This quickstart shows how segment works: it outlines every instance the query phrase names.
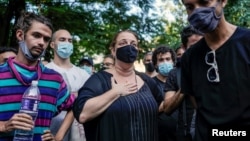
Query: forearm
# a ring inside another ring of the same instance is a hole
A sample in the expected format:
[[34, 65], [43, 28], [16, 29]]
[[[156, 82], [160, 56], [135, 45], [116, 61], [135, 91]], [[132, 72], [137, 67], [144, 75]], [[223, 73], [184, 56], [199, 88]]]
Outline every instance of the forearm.
[[164, 109], [165, 113], [169, 114], [175, 110], [180, 104], [182, 101], [184, 97], [184, 95], [180, 93], [180, 90], [176, 91], [178, 92], [173, 91], [169, 92], [166, 93], [164, 100]]
[[59, 141], [63, 140], [64, 137], [66, 133], [70, 128], [74, 120], [74, 118], [72, 110], [70, 111], [68, 111], [63, 121], [63, 122], [60, 127], [55, 137], [57, 141]]
[[87, 101], [84, 106], [79, 118], [80, 123], [83, 123], [92, 119], [96, 117], [105, 111], [114, 101], [120, 97], [120, 95], [113, 89], [110, 90], [99, 96], [92, 98], [88, 100]]

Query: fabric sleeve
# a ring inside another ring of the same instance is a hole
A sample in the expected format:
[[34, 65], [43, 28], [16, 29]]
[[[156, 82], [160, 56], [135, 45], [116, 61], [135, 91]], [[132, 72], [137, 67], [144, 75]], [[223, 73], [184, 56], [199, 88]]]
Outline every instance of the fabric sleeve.
[[58, 113], [63, 110], [67, 110], [67, 111], [72, 109], [75, 98], [76, 97], [72, 94], [70, 94], [69, 89], [68, 91], [67, 86], [64, 80], [62, 78], [62, 82], [59, 89], [57, 96], [57, 111]]
[[172, 69], [169, 73], [166, 83], [165, 82], [164, 92], [173, 91], [178, 91], [179, 88], [177, 82], [177, 69], [175, 68], [176, 69]]
[[140, 76], [149, 87], [155, 99], [159, 106], [163, 100], [163, 94], [164, 96], [162, 89], [161, 91], [161, 86], [156, 84], [158, 83], [152, 78], [143, 73], [137, 72], [135, 73]]
[[106, 76], [106, 78], [104, 78], [104, 76], [100, 73], [104, 73], [104, 71], [93, 74], [91, 77], [90, 77], [79, 91], [78, 94], [78, 96], [74, 102], [73, 109], [74, 116], [79, 122], [79, 117], [86, 102], [88, 100], [92, 98], [100, 95], [107, 91], [111, 88], [111, 77]]
[[193, 94], [192, 89], [192, 85], [191, 74], [192, 74], [190, 70], [190, 63], [189, 65], [190, 60], [189, 59], [191, 47], [190, 49], [186, 51], [183, 55], [181, 59], [181, 93], [191, 95], [189, 94]]

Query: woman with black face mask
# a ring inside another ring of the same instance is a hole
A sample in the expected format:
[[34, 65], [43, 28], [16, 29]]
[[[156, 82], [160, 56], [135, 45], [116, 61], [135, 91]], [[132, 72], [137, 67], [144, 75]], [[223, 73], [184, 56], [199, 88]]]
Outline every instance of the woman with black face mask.
[[142, 73], [136, 72], [134, 68], [134, 63], [137, 58], [139, 48], [138, 43], [138, 36], [133, 32], [129, 30], [125, 30], [117, 33], [113, 39], [111, 45], [111, 52], [115, 59], [115, 63], [113, 68], [101, 71], [91, 76], [79, 92], [79, 94], [74, 104], [74, 115], [79, 122], [84, 124], [86, 139], [90, 141], [158, 141], [157, 128], [157, 120], [158, 112], [162, 109], [160, 105], [163, 99], [160, 89], [153, 79]]

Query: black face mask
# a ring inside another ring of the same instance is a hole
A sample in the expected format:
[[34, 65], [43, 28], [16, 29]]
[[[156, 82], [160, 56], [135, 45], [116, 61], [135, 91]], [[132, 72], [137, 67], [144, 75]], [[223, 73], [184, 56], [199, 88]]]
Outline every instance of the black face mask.
[[181, 57], [177, 57], [179, 58], [176, 58], [176, 66], [179, 67], [181, 66]]
[[146, 71], [151, 72], [153, 72], [155, 70], [154, 66], [152, 62], [148, 63], [145, 64]]
[[138, 52], [138, 51], [134, 46], [130, 45], [126, 45], [126, 46], [121, 47], [117, 49], [116, 54], [117, 59], [123, 62], [128, 63], [132, 63], [136, 60]]

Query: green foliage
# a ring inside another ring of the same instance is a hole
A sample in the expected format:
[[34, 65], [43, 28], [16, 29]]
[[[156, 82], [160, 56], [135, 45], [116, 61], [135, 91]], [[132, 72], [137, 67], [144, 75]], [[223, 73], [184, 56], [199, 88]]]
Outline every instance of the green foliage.
[[[176, 8], [171, 8], [171, 13], [175, 16], [175, 21], [169, 21], [168, 17], [160, 17], [154, 14], [149, 15], [149, 10], [154, 11], [155, 10], [153, 6], [154, 0], [112, 0], [114, 1], [106, 0], [57, 0], [56, 1], [48, 0], [0, 0], [0, 46], [11, 46], [15, 43], [14, 38], [15, 36], [12, 30], [12, 27], [16, 19], [19, 15], [19, 11], [23, 9], [40, 13], [52, 19], [55, 30], [63, 28], [69, 30], [75, 39], [74, 44], [74, 53], [71, 57], [72, 62], [76, 64], [82, 56], [89, 55], [91, 56], [95, 54], [109, 54], [109, 44], [113, 36], [118, 30], [129, 29], [136, 31], [140, 37], [140, 45], [141, 49], [139, 55], [142, 59], [143, 54], [148, 51], [153, 49], [160, 44], [164, 44], [174, 48], [178, 47], [180, 44], [180, 36], [179, 34], [182, 28], [188, 24], [186, 18], [186, 12], [180, 0], [172, 0], [175, 4]], [[250, 2], [249, 0], [228, 0], [228, 3], [224, 10], [225, 16], [228, 21], [234, 24], [245, 27], [250, 27], [250, 14], [249, 10]], [[46, 60], [50, 60], [53, 56], [53, 52], [49, 47], [46, 54]], [[169, 4], [164, 7], [169, 7]]]
[[228, 4], [224, 10], [225, 16], [229, 22], [231, 22], [233, 24], [244, 27], [250, 27], [250, 1], [248, 0], [228, 0]]

